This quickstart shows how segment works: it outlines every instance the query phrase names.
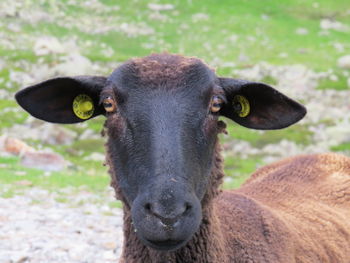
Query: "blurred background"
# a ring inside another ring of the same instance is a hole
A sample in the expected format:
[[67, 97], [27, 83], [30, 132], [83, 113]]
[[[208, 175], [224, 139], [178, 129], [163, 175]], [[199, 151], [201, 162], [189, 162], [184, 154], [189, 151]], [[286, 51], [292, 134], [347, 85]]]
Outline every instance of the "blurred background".
[[[299, 123], [287, 129], [276, 131], [262, 131], [248, 130], [226, 119], [228, 134], [221, 136], [224, 151], [226, 176], [224, 188], [237, 188], [257, 167], [294, 154], [333, 151], [350, 155], [350, 5], [347, 1], [333, 0], [223, 0], [219, 1], [211, 0], [146, 1], [142, 0], [92, 0], [88, 1], [70, 0], [0, 0], [0, 195], [3, 203], [25, 196], [26, 205], [48, 204], [75, 208], [87, 206], [90, 214], [115, 214], [120, 204], [114, 200], [109, 187], [107, 168], [102, 166], [104, 159], [104, 139], [100, 134], [104, 118], [100, 117], [78, 125], [54, 125], [35, 120], [16, 105], [13, 94], [23, 87], [57, 76], [92, 75], [107, 75], [122, 62], [131, 58], [165, 51], [198, 57], [216, 69], [218, 75], [260, 81], [269, 84], [305, 105], [308, 110], [307, 116]], [[2, 258], [12, 260], [10, 252]]]

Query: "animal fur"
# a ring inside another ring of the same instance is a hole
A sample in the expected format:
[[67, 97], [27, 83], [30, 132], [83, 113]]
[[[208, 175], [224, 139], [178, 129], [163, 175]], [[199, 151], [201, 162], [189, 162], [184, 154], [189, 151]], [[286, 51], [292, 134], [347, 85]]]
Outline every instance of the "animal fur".
[[[130, 209], [125, 201], [123, 206], [124, 214], [124, 241], [123, 252], [120, 263], [160, 263], [191, 262], [203, 263], [220, 262], [259, 262], [292, 263], [296, 262], [309, 263], [333, 263], [350, 262], [350, 159], [344, 156], [332, 153], [313, 155], [298, 156], [280, 161], [257, 170], [251, 177], [240, 189], [231, 191], [220, 191], [223, 175], [219, 144], [217, 144], [214, 158], [215, 162], [211, 174], [210, 182], [205, 196], [202, 202], [203, 218], [200, 228], [188, 244], [184, 247], [174, 252], [162, 252], [151, 249], [142, 244], [136, 236], [131, 220]], [[119, 199], [124, 200], [115, 177], [111, 171], [112, 185]]]

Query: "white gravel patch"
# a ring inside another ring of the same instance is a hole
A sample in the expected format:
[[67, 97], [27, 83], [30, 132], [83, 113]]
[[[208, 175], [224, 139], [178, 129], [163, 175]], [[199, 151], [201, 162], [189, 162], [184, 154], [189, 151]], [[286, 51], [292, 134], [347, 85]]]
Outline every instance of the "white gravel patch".
[[0, 198], [0, 263], [20, 263], [33, 262], [38, 263], [57, 262], [61, 263], [118, 262], [121, 251], [122, 242], [122, 210], [115, 208], [111, 208], [107, 205], [85, 202], [80, 206], [75, 203], [76, 200], [91, 200], [92, 193], [79, 193], [75, 195], [71, 195], [64, 197], [73, 202], [62, 203], [55, 201], [55, 195], [45, 190], [32, 188], [26, 193], [9, 198]]

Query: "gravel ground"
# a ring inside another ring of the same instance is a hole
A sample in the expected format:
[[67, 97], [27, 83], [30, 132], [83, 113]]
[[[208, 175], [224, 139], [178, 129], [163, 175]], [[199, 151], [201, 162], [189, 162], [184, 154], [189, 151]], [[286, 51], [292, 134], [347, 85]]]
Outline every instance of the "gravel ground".
[[66, 195], [66, 203], [58, 202], [57, 198], [63, 194], [52, 193], [41, 189], [31, 188], [21, 195], [16, 195], [10, 198], [0, 198], [0, 263], [56, 262], [83, 263], [92, 262], [96, 263], [103, 262], [117, 262], [121, 252], [122, 238], [122, 213], [121, 209], [109, 207], [102, 203], [101, 197], [87, 192], [82, 192]]

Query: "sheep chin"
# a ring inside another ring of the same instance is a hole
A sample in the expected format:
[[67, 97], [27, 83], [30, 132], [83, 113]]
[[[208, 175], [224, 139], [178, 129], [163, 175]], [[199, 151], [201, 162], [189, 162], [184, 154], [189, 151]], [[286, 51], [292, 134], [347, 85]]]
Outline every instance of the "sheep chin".
[[169, 239], [164, 241], [158, 241], [144, 240], [142, 239], [145, 245], [153, 249], [161, 251], [165, 251], [169, 252], [177, 250], [185, 245], [189, 241], [187, 240], [173, 240]]

